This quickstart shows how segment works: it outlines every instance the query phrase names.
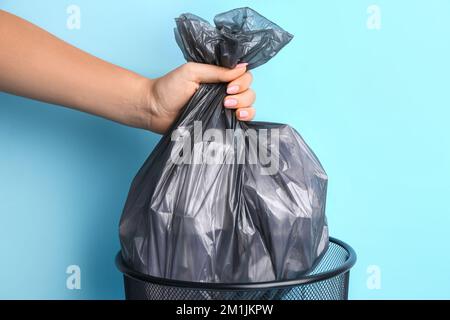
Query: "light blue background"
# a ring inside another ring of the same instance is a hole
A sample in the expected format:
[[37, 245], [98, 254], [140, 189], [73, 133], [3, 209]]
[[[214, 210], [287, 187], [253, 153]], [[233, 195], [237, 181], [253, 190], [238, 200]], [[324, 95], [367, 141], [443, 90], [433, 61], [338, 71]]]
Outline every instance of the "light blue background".
[[[356, 299], [450, 298], [449, 209], [450, 147], [450, 96], [450, 2], [446, 0], [348, 1], [281, 1], [277, 0], [229, 1], [105, 1], [10, 0], [1, 2], [0, 7], [33, 22], [65, 40], [95, 55], [150, 77], [161, 75], [184, 62], [173, 38], [173, 18], [184, 12], [191, 12], [211, 20], [214, 14], [236, 7], [249, 5], [297, 36], [273, 61], [255, 71], [254, 87], [258, 94], [257, 119], [288, 123], [300, 131], [320, 158], [330, 177], [327, 211], [332, 235], [349, 242], [358, 253], [358, 262], [351, 274], [350, 297]], [[78, 299], [123, 298], [122, 279], [113, 262], [115, 253], [119, 250], [118, 223], [131, 180], [157, 141], [159, 136], [66, 109], [0, 93], [0, 298]], [[80, 265], [82, 272], [82, 290], [67, 290], [65, 268], [72, 264]], [[370, 30], [366, 27], [367, 7], [371, 4], [379, 4], [382, 14], [382, 30]], [[66, 9], [71, 3], [81, 7], [81, 30], [68, 30]], [[381, 290], [369, 290], [367, 267], [375, 264], [381, 269]]]

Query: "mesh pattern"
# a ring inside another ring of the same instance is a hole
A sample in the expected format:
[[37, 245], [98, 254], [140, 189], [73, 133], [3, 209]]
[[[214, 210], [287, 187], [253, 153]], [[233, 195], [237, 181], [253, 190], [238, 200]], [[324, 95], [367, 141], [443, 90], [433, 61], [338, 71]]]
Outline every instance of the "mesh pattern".
[[[346, 300], [348, 296], [349, 270], [344, 273], [316, 282], [288, 287], [277, 288], [276, 283], [274, 283], [274, 287], [269, 289], [221, 290], [204, 289], [167, 286], [138, 280], [125, 275], [124, 277], [126, 298], [133, 300]], [[348, 258], [349, 254], [346, 249], [331, 241], [329, 247], [322, 259], [317, 265], [308, 275], [312, 275], [329, 272], [341, 266]]]

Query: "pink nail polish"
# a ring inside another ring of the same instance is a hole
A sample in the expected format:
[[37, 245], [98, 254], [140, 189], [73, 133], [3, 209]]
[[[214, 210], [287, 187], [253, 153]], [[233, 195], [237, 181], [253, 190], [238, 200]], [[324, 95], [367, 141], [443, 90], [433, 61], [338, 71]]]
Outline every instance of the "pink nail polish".
[[233, 85], [235, 86], [231, 86], [227, 88], [227, 93], [230, 94], [235, 94], [239, 92], [239, 86], [237, 85]]
[[239, 63], [241, 64], [237, 64], [235, 68], [244, 68], [248, 66], [248, 63]]
[[249, 115], [248, 111], [242, 110], [240, 110], [239, 113], [239, 117], [242, 118], [247, 118]]
[[229, 99], [225, 99], [224, 104], [225, 107], [232, 107], [237, 106], [238, 102], [237, 100], [232, 98], [227, 98]]

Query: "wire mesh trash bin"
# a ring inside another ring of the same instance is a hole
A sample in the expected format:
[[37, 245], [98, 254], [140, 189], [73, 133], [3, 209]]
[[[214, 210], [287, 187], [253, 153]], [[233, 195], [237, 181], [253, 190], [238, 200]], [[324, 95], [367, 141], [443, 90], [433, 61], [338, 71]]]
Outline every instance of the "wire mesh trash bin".
[[199, 283], [158, 278], [135, 272], [125, 265], [120, 252], [116, 255], [116, 264], [118, 268], [124, 275], [125, 296], [127, 300], [347, 300], [350, 271], [356, 261], [356, 254], [352, 248], [344, 242], [334, 238], [330, 238], [329, 248], [322, 258], [310, 272], [296, 280], [240, 284], [210, 283]]

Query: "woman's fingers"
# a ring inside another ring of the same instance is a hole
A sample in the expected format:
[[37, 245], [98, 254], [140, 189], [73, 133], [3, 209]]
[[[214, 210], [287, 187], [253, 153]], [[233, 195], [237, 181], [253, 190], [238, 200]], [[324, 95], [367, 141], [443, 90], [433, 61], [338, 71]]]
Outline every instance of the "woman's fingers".
[[252, 82], [253, 78], [252, 74], [249, 72], [247, 72], [242, 75], [228, 84], [227, 90], [227, 94], [237, 94], [245, 91], [249, 89]]
[[191, 81], [198, 83], [206, 83], [229, 82], [238, 79], [246, 73], [247, 63], [238, 64], [234, 69], [230, 69], [222, 67], [207, 64], [188, 62], [181, 67], [181, 70], [185, 76], [185, 78]]
[[254, 91], [251, 89], [247, 89], [247, 90], [241, 93], [227, 96], [224, 100], [224, 107], [232, 109], [245, 108], [253, 105], [256, 99], [256, 95]]
[[250, 72], [245, 73], [229, 83], [227, 87], [227, 92], [228, 96], [224, 99], [224, 107], [231, 109], [236, 109], [236, 117], [241, 121], [249, 121], [253, 119], [255, 115], [256, 111], [252, 106], [256, 99], [256, 95], [254, 91], [250, 88], [253, 78]]
[[224, 107], [231, 109], [236, 109], [236, 115], [239, 120], [244, 121], [249, 121], [253, 119], [255, 115], [255, 110], [252, 106], [256, 99], [256, 95], [254, 91], [250, 88], [253, 78], [251, 74], [247, 72], [235, 80], [230, 83], [227, 88], [227, 92], [229, 95], [225, 98], [224, 103]]

